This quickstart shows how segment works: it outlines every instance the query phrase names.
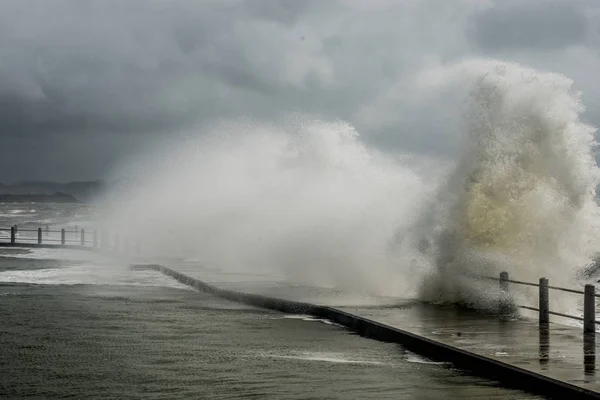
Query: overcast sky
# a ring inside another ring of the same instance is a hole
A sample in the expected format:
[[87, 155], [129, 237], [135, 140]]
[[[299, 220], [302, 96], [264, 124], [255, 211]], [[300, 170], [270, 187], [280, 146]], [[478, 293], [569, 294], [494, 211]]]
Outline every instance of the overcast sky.
[[447, 143], [440, 139], [444, 125], [421, 109], [410, 112], [410, 104], [394, 95], [418, 70], [431, 63], [451, 61], [474, 56], [485, 56], [519, 62], [536, 68], [566, 74], [582, 91], [587, 110], [585, 119], [600, 126], [600, 3], [596, 0], [262, 0], [4, 0], [0, 2], [0, 182], [36, 179], [77, 180], [103, 178], [118, 160], [136, 152], [140, 147], [201, 126], [215, 119], [244, 116], [274, 120], [289, 111], [309, 113], [322, 118], [348, 120], [374, 146], [425, 152], [442, 152]]

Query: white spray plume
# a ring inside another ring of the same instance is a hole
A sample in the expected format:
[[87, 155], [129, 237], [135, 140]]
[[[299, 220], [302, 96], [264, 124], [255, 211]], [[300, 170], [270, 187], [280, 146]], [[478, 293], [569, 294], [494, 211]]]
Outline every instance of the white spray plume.
[[[476, 291], [456, 274], [495, 274], [504, 269], [515, 279], [536, 282], [541, 277], [547, 277], [553, 285], [574, 286], [577, 270], [592, 262], [600, 247], [599, 237], [600, 213], [595, 198], [600, 172], [594, 159], [595, 129], [579, 120], [583, 109], [579, 94], [572, 89], [572, 80], [557, 74], [540, 72], [514, 64], [490, 60], [471, 60], [446, 68], [438, 68], [424, 74], [421, 81], [431, 87], [453, 89], [468, 94], [463, 109], [466, 142], [464, 153], [447, 185], [441, 188], [440, 195], [445, 201], [445, 207], [436, 209], [438, 231], [435, 235], [436, 279], [428, 280], [422, 294], [425, 298], [445, 301], [487, 304], [493, 296], [486, 292]], [[552, 304], [556, 307], [573, 302], [563, 299]]]
[[448, 128], [463, 145], [463, 153], [454, 163], [430, 162], [416, 154], [397, 157], [367, 147], [351, 125], [296, 118], [283, 124], [236, 122], [217, 125], [210, 132], [167, 148], [138, 163], [145, 172], [132, 196], [120, 200], [110, 219], [114, 230], [143, 234], [146, 245], [160, 255], [173, 254], [202, 259], [204, 263], [226, 270], [263, 271], [297, 282], [339, 286], [390, 295], [406, 295], [417, 287], [422, 299], [491, 308], [498, 294], [486, 284], [476, 284], [464, 276], [508, 271], [515, 279], [534, 281], [545, 275], [554, 284], [572, 286], [575, 270], [590, 263], [599, 247], [600, 212], [594, 198], [600, 175], [593, 156], [595, 129], [579, 121], [583, 108], [570, 80], [562, 75], [538, 72], [523, 66], [491, 60], [469, 60], [457, 64], [427, 69], [414, 82], [420, 99], [449, 96], [448, 110], [460, 103], [463, 126]]
[[147, 178], [130, 198], [121, 199], [112, 218], [112, 230], [142, 234], [146, 250], [151, 249], [158, 255], [174, 255], [200, 259], [206, 265], [228, 271], [264, 272], [281, 276], [290, 281], [320, 285], [333, 285], [374, 293], [400, 295], [417, 287], [417, 280], [408, 285], [404, 263], [409, 264], [410, 256], [399, 261], [389, 249], [398, 230], [413, 224], [418, 215], [416, 211], [426, 195], [428, 188], [418, 173], [421, 161], [387, 155], [364, 146], [354, 128], [346, 123], [330, 123], [290, 117], [287, 123], [278, 125], [243, 122], [219, 124], [203, 135], [188, 140], [142, 161]]

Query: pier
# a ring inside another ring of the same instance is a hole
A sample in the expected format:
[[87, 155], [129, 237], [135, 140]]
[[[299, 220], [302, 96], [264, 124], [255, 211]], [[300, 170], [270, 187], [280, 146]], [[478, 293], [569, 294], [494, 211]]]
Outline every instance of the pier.
[[[295, 294], [291, 288], [280, 287], [269, 290], [244, 284], [225, 286], [207, 281], [198, 273], [182, 267], [157, 264], [131, 264], [132, 269], [149, 269], [166, 275], [197, 290], [215, 295], [228, 300], [293, 314], [304, 314], [332, 321], [367, 338], [400, 344], [406, 349], [434, 360], [448, 362], [473, 374], [495, 380], [505, 386], [520, 389], [554, 398], [600, 398], [600, 378], [596, 368], [598, 350], [596, 327], [600, 322], [596, 320], [596, 293], [593, 284], [580, 289], [552, 286], [544, 276], [537, 282], [528, 282], [511, 279], [505, 271], [495, 277], [488, 276], [474, 277], [497, 287], [509, 294], [514, 285], [529, 287], [538, 292], [538, 304], [515, 304], [521, 309], [537, 314], [536, 318], [505, 318], [450, 306], [433, 305], [413, 300], [386, 299], [387, 303], [374, 306], [351, 306], [332, 303], [326, 291], [311, 293], [310, 301]], [[12, 227], [0, 230], [11, 234], [0, 237], [0, 247], [61, 248], [103, 252], [118, 255], [129, 254], [128, 239], [81, 229], [23, 229]], [[563, 295], [579, 296], [584, 305], [582, 315], [569, 315], [555, 311], [550, 306], [550, 298]], [[579, 321], [581, 326], [572, 326], [556, 323], [551, 316]], [[136, 254], [140, 254], [141, 244], [136, 241]]]

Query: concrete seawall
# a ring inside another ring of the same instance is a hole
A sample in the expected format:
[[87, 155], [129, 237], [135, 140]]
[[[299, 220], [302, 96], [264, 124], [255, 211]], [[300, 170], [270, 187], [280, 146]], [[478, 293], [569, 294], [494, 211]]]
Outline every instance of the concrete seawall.
[[471, 371], [473, 374], [501, 382], [504, 386], [520, 389], [554, 398], [563, 398], [574, 397], [580, 399], [600, 399], [600, 394], [596, 391], [539, 373], [513, 364], [507, 363], [462, 349], [357, 315], [335, 308], [234, 291], [218, 288], [169, 268], [159, 265], [140, 265], [132, 268], [153, 269], [173, 278], [180, 282], [196, 289], [228, 300], [287, 313], [306, 314], [332, 321], [349, 329], [365, 337], [387, 342], [397, 343], [409, 350], [434, 360], [450, 362], [460, 368]]

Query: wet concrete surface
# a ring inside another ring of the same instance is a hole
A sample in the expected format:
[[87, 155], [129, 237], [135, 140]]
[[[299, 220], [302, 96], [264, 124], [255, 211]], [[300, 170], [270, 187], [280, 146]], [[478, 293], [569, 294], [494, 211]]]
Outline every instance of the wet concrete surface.
[[428, 305], [415, 300], [376, 296], [308, 286], [287, 284], [276, 280], [262, 280], [250, 277], [240, 277], [238, 282], [223, 283], [218, 276], [210, 277], [195, 269], [178, 264], [175, 268], [196, 278], [203, 279], [216, 286], [232, 290], [333, 307], [343, 311], [479, 355], [525, 370], [600, 393], [600, 374], [597, 370], [598, 334], [584, 334], [581, 328], [552, 323], [541, 328], [536, 320], [525, 318], [502, 319], [494, 315], [488, 315], [451, 306]]
[[[49, 398], [102, 399], [226, 399], [252, 398], [259, 399], [415, 399], [539, 399], [543, 397], [503, 387], [496, 381], [473, 376], [448, 364], [425, 359], [396, 344], [365, 339], [329, 321], [304, 315], [291, 315], [249, 306], [192, 290], [157, 272], [117, 268], [90, 263], [74, 266], [73, 261], [63, 262], [61, 253], [11, 251], [9, 257], [0, 257], [0, 399]], [[302, 289], [298, 286], [292, 295], [300, 297]], [[53, 254], [53, 259], [41, 258]]]
[[526, 319], [503, 320], [494, 316], [471, 312], [452, 307], [444, 307], [422, 304], [414, 304], [400, 309], [378, 309], [372, 308], [338, 307], [344, 311], [452, 346], [539, 374], [591, 390], [600, 392], [600, 379], [596, 363], [596, 355], [599, 351], [597, 334], [583, 334], [582, 329], [554, 323], [540, 328], [536, 320]]
[[160, 260], [156, 262], [139, 259], [134, 263], [142, 266], [155, 263], [162, 265], [219, 288], [244, 293], [262, 295], [281, 299], [334, 307], [344, 306], [388, 308], [393, 308], [407, 304], [415, 304], [416, 300], [396, 297], [375, 295], [361, 289], [345, 290], [337, 288], [315, 286], [304, 282], [293, 282], [285, 277], [273, 274], [241, 273], [225, 273], [207, 268], [194, 262], [183, 262], [171, 260]]

